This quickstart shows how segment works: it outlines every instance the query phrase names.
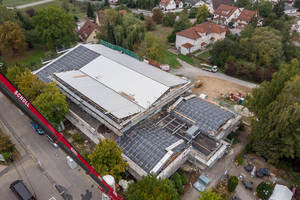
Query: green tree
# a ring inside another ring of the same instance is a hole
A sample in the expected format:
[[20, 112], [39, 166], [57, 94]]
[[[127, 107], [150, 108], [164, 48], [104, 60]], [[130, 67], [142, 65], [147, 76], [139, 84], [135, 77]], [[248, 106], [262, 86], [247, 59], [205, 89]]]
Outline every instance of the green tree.
[[293, 6], [297, 8], [299, 11], [300, 9], [300, 0], [294, 0], [294, 2]]
[[271, 2], [263, 0], [258, 2], [258, 7], [259, 15], [263, 17], [264, 18], [268, 17], [272, 12], [272, 6]]
[[16, 81], [18, 88], [25, 96], [27, 98], [32, 102], [36, 99], [36, 97], [40, 95], [42, 91], [45, 87], [45, 84], [41, 81], [33, 74], [31, 72], [29, 69], [26, 69], [21, 75], [17, 76]]
[[228, 191], [230, 192], [234, 192], [234, 190], [235, 190], [237, 186], [239, 181], [237, 177], [235, 176], [230, 176], [227, 183]]
[[65, 95], [61, 94], [55, 83], [51, 83], [47, 85], [43, 91], [43, 93], [38, 96], [33, 102], [33, 104], [46, 119], [52, 123], [56, 128], [59, 127], [60, 123], [64, 121], [65, 117], [64, 118], [65, 115], [68, 111], [68, 103], [67, 103]]
[[152, 19], [151, 17], [146, 17], [145, 24], [146, 30], [149, 31], [155, 30], [156, 26], [156, 25]]
[[164, 46], [162, 41], [154, 35], [150, 33], [147, 33], [145, 37], [145, 42], [146, 48], [145, 46], [146, 52], [145, 54], [148, 59], [150, 59], [158, 61], [164, 58], [164, 54], [161, 53], [164, 51]]
[[3, 5], [0, 5], [0, 25], [5, 22], [8, 21], [17, 22], [17, 19], [16, 12], [12, 10], [8, 9]]
[[217, 192], [207, 191], [203, 191], [200, 193], [200, 197], [199, 200], [223, 200], [222, 196], [216, 193]]
[[237, 0], [235, 4], [235, 6], [239, 7], [240, 8], [244, 8], [249, 6], [250, 4], [251, 6], [251, 2], [248, 0]]
[[299, 123], [300, 125], [300, 99], [299, 88], [300, 90], [299, 62], [295, 59], [293, 59], [290, 64], [285, 64], [280, 67], [280, 71], [274, 74], [271, 82], [263, 82], [259, 88], [254, 89], [251, 96], [247, 97], [246, 104], [251, 112], [255, 113], [256, 119], [252, 121], [251, 140], [253, 145], [253, 149], [257, 154], [262, 155], [267, 158], [270, 163], [277, 163], [282, 159], [288, 158], [291, 159], [296, 159], [300, 157], [300, 137], [299, 139], [300, 131]]
[[197, 19], [197, 23], [201, 23], [206, 20], [206, 19], [210, 14], [208, 9], [206, 5], [207, 4], [203, 4], [203, 5], [199, 7], [197, 13], [196, 17]]
[[17, 85], [17, 80], [19, 76], [21, 76], [24, 71], [24, 68], [22, 68], [18, 66], [12, 66], [8, 68], [6, 73], [6, 77], [13, 83], [16, 85]]
[[61, 47], [65, 45], [69, 45], [75, 41], [76, 37], [74, 31], [76, 25], [72, 16], [66, 13], [62, 8], [52, 6], [47, 8], [41, 8], [33, 18], [34, 25], [42, 41], [43, 41], [47, 44], [48, 48], [53, 49], [57, 47]]
[[175, 22], [176, 16], [174, 13], [170, 12], [168, 13], [163, 17], [162, 22], [164, 26], [168, 26], [172, 27], [173, 26]]
[[[1, 134], [0, 133], [0, 153], [11, 152], [13, 152], [14, 148], [14, 144], [10, 141], [8, 136]], [[1, 129], [0, 132], [1, 133]]]
[[122, 158], [122, 151], [118, 146], [116, 142], [109, 139], [104, 139], [106, 140], [100, 140], [98, 144], [96, 145], [95, 149], [88, 157], [91, 163], [95, 169], [100, 175], [101, 176], [108, 175], [108, 174], [113, 176], [116, 180], [117, 181], [119, 181], [121, 177], [121, 173], [125, 172], [125, 167], [126, 169], [127, 164]]
[[268, 200], [270, 196], [271, 196], [274, 189], [274, 185], [268, 182], [261, 182], [257, 187], [256, 189], [257, 195], [260, 199], [264, 200]]
[[141, 180], [136, 183], [130, 184], [127, 192], [126, 193], [127, 200], [142, 200], [140, 199], [147, 200], [178, 200], [180, 199], [178, 194], [174, 186], [170, 180], [168, 179], [162, 179], [164, 180], [158, 179], [152, 175], [148, 176], [144, 176]]
[[68, 12], [69, 12], [70, 8], [69, 9], [69, 4], [68, 0], [63, 0], [62, 2], [62, 6], [65, 11]]
[[282, 17], [280, 16], [284, 15], [285, 5], [285, 1], [283, 0], [278, 1], [276, 4], [275, 4], [273, 8], [273, 12], [278, 16], [276, 17]]
[[187, 15], [183, 14], [181, 14], [178, 21], [175, 22], [174, 27], [174, 33], [176, 33], [180, 31], [184, 30], [190, 27], [191, 27], [192, 24], [191, 24], [190, 20], [189, 20]]
[[87, 10], [87, 16], [92, 19], [95, 17], [94, 12], [94, 10], [91, 4], [92, 3], [88, 3]]
[[157, 24], [161, 24], [162, 23], [162, 19], [164, 15], [163, 14], [162, 10], [158, 8], [157, 8], [153, 10], [152, 20]]
[[193, 8], [190, 8], [189, 14], [189, 18], [196, 18], [196, 16], [198, 9], [195, 7], [191, 7]]
[[17, 23], [9, 21], [7, 21], [0, 25], [0, 51], [5, 52], [11, 52], [15, 55], [25, 50], [26, 46], [25, 37], [23, 31]]

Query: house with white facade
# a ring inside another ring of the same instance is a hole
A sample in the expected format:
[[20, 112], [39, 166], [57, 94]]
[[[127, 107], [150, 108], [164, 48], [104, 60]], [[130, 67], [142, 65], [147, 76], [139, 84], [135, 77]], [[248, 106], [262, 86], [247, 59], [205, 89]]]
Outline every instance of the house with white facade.
[[226, 38], [225, 37], [226, 31], [225, 27], [208, 22], [203, 23], [195, 26], [184, 30], [180, 32], [176, 33], [176, 47], [179, 51], [181, 54], [186, 55], [200, 49], [204, 49], [208, 44], [212, 44], [218, 40]]
[[183, 7], [183, 2], [179, 0], [161, 0], [160, 3], [160, 8], [165, 11], [171, 10], [178, 9]]
[[292, 25], [291, 30], [295, 31], [299, 33], [300, 33], [300, 17], [299, 17], [295, 19], [295, 23]]
[[204, 4], [205, 4], [205, 2], [201, 0], [186, 0], [185, 3], [187, 6], [192, 7], [199, 7]]
[[247, 26], [251, 21], [254, 17], [260, 18], [259, 17], [259, 15], [257, 11], [252, 11], [245, 9], [240, 9], [242, 10], [237, 18], [232, 19], [233, 24], [234, 22], [233, 26], [237, 28], [243, 28]]
[[242, 10], [236, 7], [223, 4], [221, 4], [214, 12], [214, 21], [218, 24], [227, 25], [234, 19], [238, 18]]
[[285, 4], [284, 13], [285, 14], [291, 16], [296, 16], [297, 12], [297, 8], [296, 8], [292, 6], [287, 5], [289, 4]]

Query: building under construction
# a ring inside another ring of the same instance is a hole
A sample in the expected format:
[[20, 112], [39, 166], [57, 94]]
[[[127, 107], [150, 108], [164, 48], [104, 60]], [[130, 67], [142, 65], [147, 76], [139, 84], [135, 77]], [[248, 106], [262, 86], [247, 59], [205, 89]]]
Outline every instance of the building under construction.
[[227, 144], [222, 139], [239, 126], [240, 116], [217, 105], [189, 94], [192, 84], [189, 80], [165, 72], [138, 59], [121, 50], [116, 50], [100, 44], [80, 44], [75, 47], [35, 72], [40, 79], [45, 82], [55, 81], [62, 92], [66, 95], [70, 105], [70, 113], [66, 116], [70, 121], [93, 141], [97, 143], [99, 139], [106, 137], [116, 140], [123, 152], [123, 157], [129, 164], [129, 172], [137, 178], [153, 173], [163, 178], [169, 176], [174, 172], [188, 159], [205, 167], [211, 167], [215, 161], [224, 154]]

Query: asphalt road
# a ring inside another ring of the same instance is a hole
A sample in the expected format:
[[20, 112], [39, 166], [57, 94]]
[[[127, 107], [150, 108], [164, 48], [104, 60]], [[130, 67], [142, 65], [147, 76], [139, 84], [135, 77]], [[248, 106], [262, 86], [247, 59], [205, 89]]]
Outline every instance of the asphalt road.
[[171, 73], [178, 75], [182, 75], [187, 77], [193, 80], [198, 76], [205, 76], [217, 78], [235, 83], [246, 87], [253, 88], [257, 87], [258, 85], [256, 84], [241, 80], [218, 72], [216, 73], [209, 72], [193, 66], [179, 59], [178, 60], [181, 64], [183, 66], [177, 69], [171, 70]]
[[66, 162], [66, 154], [62, 150], [58, 148], [54, 148], [49, 142], [45, 136], [38, 135], [29, 124], [31, 120], [25, 115], [13, 104], [5, 97], [0, 93], [0, 120], [5, 121], [10, 128], [13, 133], [21, 140], [28, 152], [32, 154], [37, 160], [41, 165], [51, 182], [61, 185], [66, 188], [69, 194], [72, 195], [73, 199], [76, 200], [85, 199], [83, 200], [101, 199], [101, 193], [94, 181], [88, 176], [85, 173], [79, 166], [73, 170], [69, 168]]

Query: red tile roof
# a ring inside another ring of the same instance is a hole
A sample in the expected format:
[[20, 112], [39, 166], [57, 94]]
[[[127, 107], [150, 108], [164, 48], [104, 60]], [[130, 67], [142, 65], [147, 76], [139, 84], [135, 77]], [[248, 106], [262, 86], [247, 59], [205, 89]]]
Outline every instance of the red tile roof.
[[243, 9], [239, 16], [238, 17], [239, 20], [248, 22], [252, 21], [250, 20], [257, 15], [257, 11], [252, 11], [244, 9]]
[[215, 10], [214, 14], [215, 14], [226, 17], [230, 17], [238, 8], [236, 7], [223, 4], [222, 4]]
[[188, 49], [194, 46], [195, 45], [193, 45], [189, 43], [186, 43], [182, 45], [184, 47]]
[[212, 0], [213, 8], [215, 10], [222, 4], [228, 5], [231, 6], [233, 5], [233, 0]]
[[82, 26], [78, 32], [78, 33], [80, 36], [82, 40], [86, 40], [90, 35], [93, 31], [97, 29], [97, 25], [92, 22], [93, 21], [87, 20], [83, 26]]
[[163, 4], [163, 6], [167, 7], [170, 2], [170, 0], [161, 0], [160, 3], [161, 4]]
[[199, 33], [198, 35], [198, 32], [203, 33], [209, 34], [212, 33], [221, 33], [226, 32], [226, 28], [223, 27], [209, 22], [205, 22], [201, 24], [184, 30], [175, 34], [192, 39], [197, 39], [201, 37]]

